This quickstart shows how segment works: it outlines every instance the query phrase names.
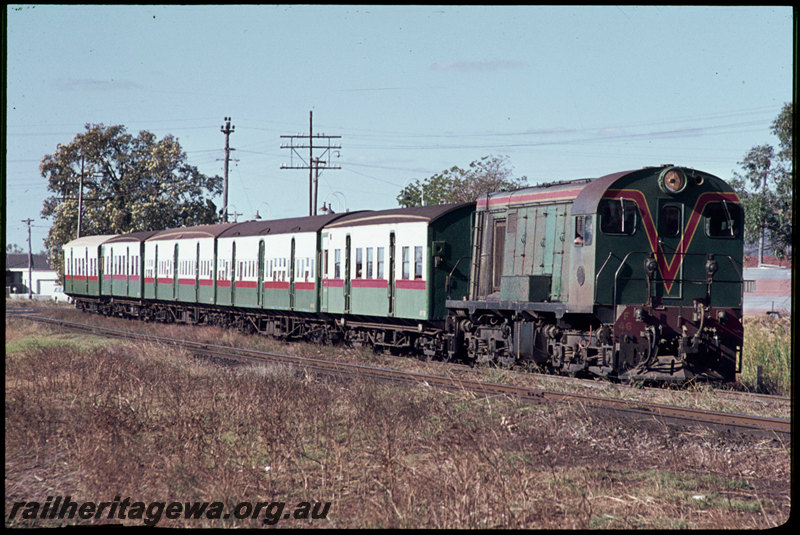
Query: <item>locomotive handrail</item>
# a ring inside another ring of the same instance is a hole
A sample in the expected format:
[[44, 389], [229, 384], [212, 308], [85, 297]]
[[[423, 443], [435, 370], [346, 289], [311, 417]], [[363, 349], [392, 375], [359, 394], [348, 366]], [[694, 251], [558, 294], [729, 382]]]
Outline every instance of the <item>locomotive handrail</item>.
[[[624, 265], [626, 265], [628, 258], [633, 254], [649, 254], [649, 251], [645, 252], [637, 251], [630, 251], [622, 260], [614, 275], [614, 279], [612, 301], [612, 313], [616, 316], [617, 304], [617, 283], [619, 276], [620, 271]], [[650, 293], [649, 282], [648, 283], [646, 294], [649, 298]], [[595, 289], [598, 288], [596, 284]], [[647, 281], [647, 277], [645, 280]]]
[[598, 302], [597, 301], [597, 293], [598, 283], [600, 275], [605, 268], [609, 260], [613, 257], [613, 252], [609, 252], [603, 264], [600, 269], [597, 273], [595, 277], [594, 294], [594, 303]]
[[451, 299], [450, 292], [450, 285], [452, 278], [452, 276], [462, 260], [471, 258], [468, 256], [463, 256], [459, 258], [450, 272], [446, 277], [446, 291], [447, 299]]

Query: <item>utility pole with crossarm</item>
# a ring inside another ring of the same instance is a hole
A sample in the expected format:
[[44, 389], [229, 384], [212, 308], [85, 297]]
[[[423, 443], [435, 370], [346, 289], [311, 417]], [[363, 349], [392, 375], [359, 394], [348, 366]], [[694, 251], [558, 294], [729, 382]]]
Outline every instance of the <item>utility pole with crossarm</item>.
[[[288, 144], [282, 144], [281, 148], [291, 149], [292, 155], [296, 155], [304, 165], [282, 164], [280, 169], [309, 169], [309, 216], [317, 214], [317, 203], [318, 181], [320, 168], [329, 169], [341, 169], [341, 167], [330, 165], [331, 151], [341, 149], [341, 145], [332, 145], [330, 140], [342, 138], [339, 136], [327, 136], [323, 134], [313, 135], [313, 112], [309, 111], [309, 135], [285, 135], [280, 137], [290, 140]], [[298, 150], [308, 148], [308, 159], [307, 162]], [[302, 144], [295, 144], [295, 140], [308, 140], [308, 145]], [[314, 140], [322, 141], [315, 145]], [[314, 150], [318, 151], [316, 156]]]

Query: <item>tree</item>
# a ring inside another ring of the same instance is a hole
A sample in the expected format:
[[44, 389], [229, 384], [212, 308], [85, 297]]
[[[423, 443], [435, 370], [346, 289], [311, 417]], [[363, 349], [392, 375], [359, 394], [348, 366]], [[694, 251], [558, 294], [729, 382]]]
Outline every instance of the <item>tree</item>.
[[122, 125], [106, 127], [102, 124], [86, 124], [85, 129], [66, 145], [59, 144], [53, 154], [45, 155], [40, 164], [41, 175], [48, 181], [48, 190], [55, 195], [45, 199], [41, 215], [53, 218], [53, 223], [45, 241], [51, 263], [61, 274], [63, 261], [59, 252], [62, 245], [77, 236], [79, 181], [83, 175], [83, 199], [81, 235], [114, 234], [172, 228], [189, 225], [216, 223], [219, 219], [216, 208], [210, 198], [222, 191], [222, 177], [206, 176], [186, 162], [186, 156], [176, 138], [169, 134], [159, 141], [149, 131], [142, 131], [134, 138]]
[[488, 193], [521, 188], [528, 184], [525, 176], [517, 178], [512, 177], [512, 171], [507, 166], [507, 157], [486, 156], [478, 160], [471, 162], [466, 170], [455, 166], [423, 180], [417, 179], [403, 189], [397, 197], [398, 204], [403, 207], [418, 206], [423, 205], [423, 196], [425, 205], [471, 202]]
[[745, 243], [759, 245], [759, 263], [763, 261], [764, 254], [769, 248], [778, 258], [791, 257], [792, 226], [793, 174], [792, 164], [793, 152], [792, 144], [793, 128], [793, 103], [786, 103], [773, 123], [770, 131], [779, 139], [779, 149], [777, 153], [772, 145], [760, 145], [752, 148], [739, 163], [743, 170], [742, 174], [735, 172], [732, 185], [741, 198], [745, 212]]

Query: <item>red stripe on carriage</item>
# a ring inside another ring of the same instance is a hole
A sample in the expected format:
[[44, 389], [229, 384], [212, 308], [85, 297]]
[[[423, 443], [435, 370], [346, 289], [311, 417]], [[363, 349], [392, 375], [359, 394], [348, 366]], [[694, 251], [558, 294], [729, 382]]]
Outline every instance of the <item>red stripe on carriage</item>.
[[426, 290], [426, 281], [422, 280], [396, 280], [396, 289]]
[[314, 290], [315, 288], [315, 283], [313, 282], [295, 282], [295, 290]]
[[257, 281], [236, 281], [235, 283], [235, 287], [238, 288], [256, 288], [259, 286], [258, 285]]
[[323, 279], [323, 287], [344, 287], [344, 280], [342, 279]]
[[264, 281], [264, 289], [269, 289], [288, 290], [290, 287], [290, 283], [287, 281]]
[[388, 280], [382, 279], [351, 279], [351, 286], [354, 288], [365, 288], [388, 289]]

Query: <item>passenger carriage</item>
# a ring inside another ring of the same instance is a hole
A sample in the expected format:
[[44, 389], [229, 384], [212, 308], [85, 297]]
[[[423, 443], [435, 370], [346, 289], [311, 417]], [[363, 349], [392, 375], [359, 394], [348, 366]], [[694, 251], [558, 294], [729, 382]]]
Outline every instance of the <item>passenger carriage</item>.
[[470, 247], [469, 236], [474, 203], [459, 205], [440, 205], [350, 214], [326, 226], [322, 233], [323, 282], [322, 297], [322, 311], [331, 314], [390, 318], [420, 322], [443, 319], [447, 314], [443, 306], [447, 294], [459, 299], [467, 294]]
[[159, 231], [148, 238], [144, 246], [144, 294], [146, 299], [212, 305], [216, 303], [218, 289], [215, 283], [216, 237], [235, 224], [232, 223], [212, 224]]
[[329, 214], [325, 215], [266, 221], [249, 221], [237, 224], [227, 229], [219, 235], [217, 242], [218, 297], [217, 304], [239, 307], [315, 313], [319, 311], [319, 287], [318, 258], [320, 231], [326, 224], [345, 214]]
[[103, 269], [101, 246], [105, 241], [114, 237], [114, 235], [98, 235], [78, 238], [67, 243], [63, 246], [65, 278], [65, 294], [98, 297], [102, 294], [100, 281]]
[[103, 267], [103, 272], [101, 286], [101, 293], [106, 296], [140, 299], [144, 296], [144, 241], [157, 231], [144, 231], [110, 237], [101, 246], [101, 252]]

